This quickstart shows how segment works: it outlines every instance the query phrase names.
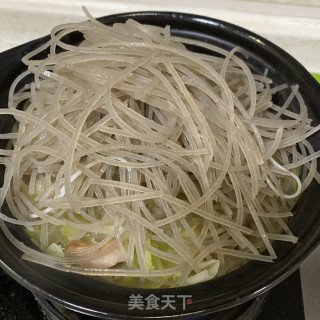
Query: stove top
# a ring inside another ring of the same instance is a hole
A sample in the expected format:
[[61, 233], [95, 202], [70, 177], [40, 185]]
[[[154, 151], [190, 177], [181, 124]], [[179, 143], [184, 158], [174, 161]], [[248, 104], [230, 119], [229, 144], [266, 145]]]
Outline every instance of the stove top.
[[[252, 303], [236, 320], [305, 320], [302, 296], [300, 273], [298, 270], [268, 293], [264, 298], [260, 298]], [[0, 291], [0, 320], [41, 320], [56, 319], [46, 315], [30, 291], [29, 291], [14, 281], [6, 274], [0, 270], [0, 278], [1, 284]], [[93, 319], [95, 318], [79, 316], [79, 319]], [[52, 305], [47, 303], [47, 307]], [[64, 318], [62, 315], [60, 319]]]

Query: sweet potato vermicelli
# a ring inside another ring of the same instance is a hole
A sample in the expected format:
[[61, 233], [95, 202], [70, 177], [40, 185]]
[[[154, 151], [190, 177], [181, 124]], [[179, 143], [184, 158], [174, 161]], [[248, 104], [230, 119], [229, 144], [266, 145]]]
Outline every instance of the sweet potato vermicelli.
[[[8, 108], [0, 110], [0, 116], [12, 115], [18, 124], [11, 133], [1, 134], [0, 138], [10, 140], [8, 148], [1, 150], [1, 163], [6, 167], [4, 183], [1, 189], [0, 206], [6, 201], [12, 213], [11, 217], [1, 213], [2, 229], [13, 243], [24, 252], [25, 259], [61, 270], [94, 276], [109, 276], [111, 280], [124, 285], [152, 287], [187, 285], [211, 279], [229, 272], [249, 260], [272, 261], [277, 258], [272, 246], [274, 240], [294, 242], [298, 240], [288, 228], [287, 221], [298, 198], [315, 177], [319, 182], [316, 158], [320, 155], [306, 139], [320, 128], [312, 126], [298, 86], [274, 86], [267, 76], [253, 74], [240, 55], [247, 56], [240, 47], [229, 52], [215, 46], [170, 35], [170, 29], [140, 24], [132, 20], [107, 27], [87, 14], [90, 21], [59, 26], [52, 30], [50, 41], [22, 58], [28, 69], [16, 79], [10, 90]], [[7, 224], [21, 224], [40, 250], [30, 247], [16, 239], [9, 231]], [[84, 35], [81, 44], [70, 44], [64, 41], [65, 36], [76, 31]], [[282, 106], [273, 102], [273, 96], [284, 90], [290, 92]], [[295, 112], [289, 108], [294, 101], [300, 109]], [[37, 54], [49, 51], [45, 58], [37, 59]], [[31, 75], [34, 80], [17, 89]], [[192, 45], [198, 52], [189, 51], [185, 45]], [[201, 48], [212, 54], [199, 53]]]

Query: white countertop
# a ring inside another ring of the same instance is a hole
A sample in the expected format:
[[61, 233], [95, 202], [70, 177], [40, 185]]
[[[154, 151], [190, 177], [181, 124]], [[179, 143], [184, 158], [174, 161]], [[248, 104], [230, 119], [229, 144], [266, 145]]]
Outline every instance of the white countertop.
[[[0, 0], [0, 52], [48, 34], [53, 26], [66, 22], [81, 21], [85, 19], [81, 6], [86, 6], [91, 13], [96, 17], [122, 12], [148, 10], [173, 11], [201, 14], [230, 22], [251, 30], [261, 35], [282, 47], [299, 61], [312, 73], [320, 73], [320, 0], [298, 0], [244, 1], [196, 0], [196, 8], [193, 0], [111, 0], [107, 1], [100, 0]], [[320, 247], [302, 264], [301, 271], [306, 320], [319, 320], [320, 308], [320, 278], [318, 274], [320, 267]]]
[[[91, 13], [96, 17], [122, 12], [146, 10], [158, 10], [194, 13], [208, 16], [230, 22], [251, 30], [263, 36], [277, 44], [291, 54], [311, 72], [320, 74], [320, 0], [287, 0], [259, 1], [227, 0], [223, 1], [217, 0], [197, 0], [194, 6], [194, 0], [100, 0], [0, 0], [0, 52], [15, 46], [48, 34], [53, 26], [64, 22], [81, 21], [84, 17], [81, 6], [86, 6]], [[309, 5], [300, 5], [305, 2]]]

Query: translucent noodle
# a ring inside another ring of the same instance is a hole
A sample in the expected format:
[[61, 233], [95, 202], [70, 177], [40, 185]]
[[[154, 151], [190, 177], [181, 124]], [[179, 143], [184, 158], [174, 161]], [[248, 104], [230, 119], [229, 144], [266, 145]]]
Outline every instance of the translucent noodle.
[[[13, 117], [16, 123], [11, 133], [0, 133], [0, 139], [10, 141], [0, 151], [0, 162], [5, 168], [4, 181], [0, 195], [1, 207], [6, 201], [11, 213], [0, 212], [0, 223], [3, 231], [11, 242], [24, 253], [25, 259], [57, 269], [89, 276], [108, 276], [108, 280], [125, 286], [129, 277], [138, 278], [136, 285], [142, 287], [151, 282], [157, 287], [163, 286], [172, 287], [186, 285], [196, 279], [203, 281], [225, 274], [251, 260], [271, 262], [278, 258], [273, 243], [279, 241], [295, 243], [299, 240], [290, 230], [289, 223], [299, 197], [314, 180], [320, 182], [316, 164], [320, 154], [307, 139], [319, 131], [320, 125], [312, 123], [308, 116], [307, 108], [297, 85], [275, 84], [264, 74], [255, 74], [245, 62], [249, 55], [240, 46], [228, 51], [211, 44], [171, 35], [169, 26], [164, 28], [140, 24], [132, 19], [109, 27], [97, 21], [84, 9], [90, 21], [58, 26], [52, 30], [50, 41], [25, 56], [22, 61], [28, 69], [17, 77], [10, 90], [8, 108], [0, 110], [0, 118]], [[13, 224], [24, 228], [31, 240], [24, 242], [10, 231]], [[83, 34], [79, 43], [66, 43], [67, 35]], [[108, 260], [115, 257], [116, 261], [110, 266], [100, 265], [101, 255]], [[276, 104], [273, 98], [276, 93], [282, 98]]]

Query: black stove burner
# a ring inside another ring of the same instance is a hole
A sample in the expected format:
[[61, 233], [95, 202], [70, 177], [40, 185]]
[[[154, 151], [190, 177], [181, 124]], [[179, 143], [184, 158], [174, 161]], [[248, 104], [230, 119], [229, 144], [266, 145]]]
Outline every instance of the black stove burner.
[[31, 292], [30, 292], [8, 276], [5, 272], [0, 269], [0, 320], [46, 320], [43, 314], [40, 310]]
[[[305, 320], [302, 296], [300, 273], [297, 271], [266, 294], [252, 301], [231, 310], [230, 309], [207, 318], [199, 318], [199, 320], [229, 320], [233, 319], [240, 320]], [[64, 320], [67, 319], [48, 302], [39, 299], [40, 305], [32, 294], [13, 280], [0, 269], [0, 279], [1, 283], [0, 292], [0, 320]], [[71, 313], [70, 319], [89, 320], [94, 320], [95, 318]]]

